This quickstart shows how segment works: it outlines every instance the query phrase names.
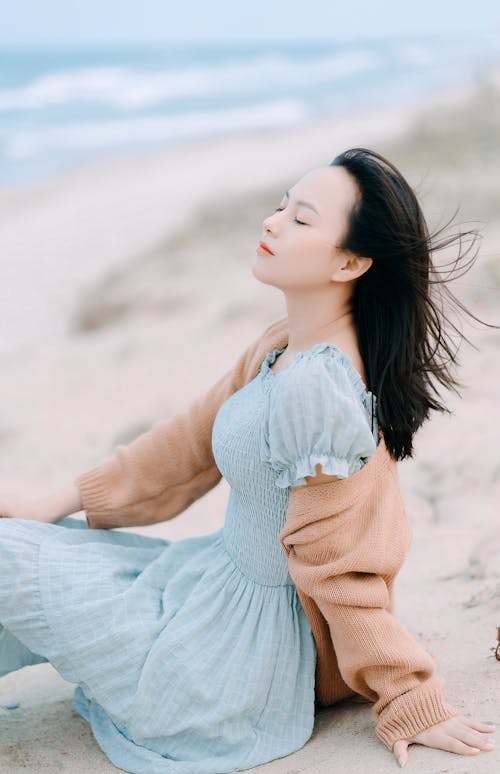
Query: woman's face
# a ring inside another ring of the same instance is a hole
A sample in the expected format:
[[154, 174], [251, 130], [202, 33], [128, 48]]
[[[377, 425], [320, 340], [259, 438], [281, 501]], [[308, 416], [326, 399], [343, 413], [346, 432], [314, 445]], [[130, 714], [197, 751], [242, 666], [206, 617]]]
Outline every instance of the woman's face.
[[261, 281], [285, 289], [316, 288], [330, 284], [335, 277], [340, 278], [339, 267], [345, 260], [346, 253], [338, 247], [347, 230], [349, 214], [357, 198], [357, 186], [345, 168], [328, 166], [314, 169], [305, 175], [285, 193], [275, 212], [264, 220], [261, 241], [272, 251], [272, 255], [260, 246], [256, 249], [258, 257], [252, 269], [254, 276]]

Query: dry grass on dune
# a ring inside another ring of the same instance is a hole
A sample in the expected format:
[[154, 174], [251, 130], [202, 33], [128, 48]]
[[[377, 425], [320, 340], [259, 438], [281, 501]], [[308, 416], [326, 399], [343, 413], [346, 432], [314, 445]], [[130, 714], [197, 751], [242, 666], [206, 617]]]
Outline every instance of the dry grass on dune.
[[110, 273], [94, 287], [88, 287], [81, 295], [71, 323], [72, 328], [79, 332], [95, 330], [136, 315], [174, 315], [181, 311], [197, 308], [206, 302], [211, 292], [220, 299], [220, 288], [222, 281], [231, 287], [232, 302], [226, 305], [218, 322], [227, 322], [246, 314], [252, 315], [257, 311], [266, 313], [259, 298], [258, 283], [250, 277], [250, 271], [259, 237], [263, 218], [277, 206], [282, 190], [277, 186], [272, 190], [240, 195], [224, 206], [208, 205], [199, 210], [187, 227], [180, 230], [148, 252], [138, 255]]

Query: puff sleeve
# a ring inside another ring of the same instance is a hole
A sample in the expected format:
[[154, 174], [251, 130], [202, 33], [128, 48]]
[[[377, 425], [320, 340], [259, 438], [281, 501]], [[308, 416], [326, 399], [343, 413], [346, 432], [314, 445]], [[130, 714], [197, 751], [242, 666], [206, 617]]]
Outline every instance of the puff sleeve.
[[333, 345], [318, 345], [303, 356], [300, 352], [293, 364], [276, 375], [268, 367], [274, 354], [267, 360], [265, 376], [269, 388], [264, 420], [261, 427], [260, 444], [261, 461], [270, 465], [275, 473], [275, 486], [282, 488], [307, 484], [305, 476], [316, 476], [316, 465], [321, 462], [323, 474], [346, 478], [360, 469], [376, 450], [378, 437], [378, 427], [376, 419], [376, 397], [368, 391], [348, 356]]

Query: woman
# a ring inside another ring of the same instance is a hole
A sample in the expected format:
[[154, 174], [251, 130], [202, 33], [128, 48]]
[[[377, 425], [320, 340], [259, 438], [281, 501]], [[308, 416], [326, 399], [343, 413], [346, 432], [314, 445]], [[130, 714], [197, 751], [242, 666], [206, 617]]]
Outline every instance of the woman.
[[[469, 756], [490, 749], [491, 726], [461, 716], [443, 697], [443, 684], [431, 659], [394, 617], [393, 581], [409, 549], [411, 535], [397, 478], [396, 461], [412, 455], [412, 438], [432, 409], [446, 410], [431, 394], [436, 380], [449, 387], [456, 384], [441, 356], [455, 359], [441, 327], [444, 320], [428, 291], [436, 273], [431, 262], [432, 244], [415, 195], [397, 169], [373, 151], [354, 148], [298, 180], [266, 220], [253, 273], [260, 281], [280, 288], [286, 297], [287, 316], [269, 326], [216, 384], [184, 413], [159, 423], [128, 446], [119, 446], [113, 457], [80, 476], [69, 490], [35, 503], [11, 498], [1, 503], [0, 542], [0, 674], [48, 659], [65, 678], [76, 683], [74, 707], [91, 725], [97, 741], [113, 763], [129, 772], [205, 774], [242, 770], [289, 754], [303, 746], [312, 734], [315, 708], [348, 697], [373, 701], [378, 736], [404, 766], [408, 745], [415, 742]], [[173, 517], [219, 482], [222, 474], [231, 486], [224, 527], [213, 534], [175, 541], [113, 531], [113, 527], [149, 524]], [[72, 519], [50, 524], [84, 508], [88, 524]]]

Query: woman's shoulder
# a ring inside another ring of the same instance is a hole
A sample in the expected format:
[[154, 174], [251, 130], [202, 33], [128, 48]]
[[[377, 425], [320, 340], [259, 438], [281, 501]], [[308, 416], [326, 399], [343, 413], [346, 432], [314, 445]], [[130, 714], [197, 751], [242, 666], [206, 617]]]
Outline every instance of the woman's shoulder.
[[378, 436], [375, 402], [348, 356], [335, 345], [323, 341], [297, 355], [294, 361], [284, 370], [275, 375], [269, 367], [283, 349], [275, 350], [267, 355], [262, 376], [268, 386], [269, 394], [266, 410], [266, 420], [262, 426], [261, 453], [262, 461], [268, 461], [278, 473], [277, 485], [281, 487], [306, 483], [305, 476], [314, 476], [316, 464], [321, 463], [324, 474], [347, 477], [360, 468], [376, 449]]
[[354, 365], [351, 357], [337, 345], [329, 342], [319, 342], [303, 352], [297, 353], [287, 366], [278, 371], [274, 372], [271, 367], [281, 353], [285, 351], [286, 347], [278, 348], [268, 353], [264, 361], [262, 370], [275, 389], [282, 396], [308, 390], [310, 398], [315, 394], [324, 394], [327, 400], [337, 393], [355, 397], [364, 407], [375, 397], [367, 387], [359, 371]]

